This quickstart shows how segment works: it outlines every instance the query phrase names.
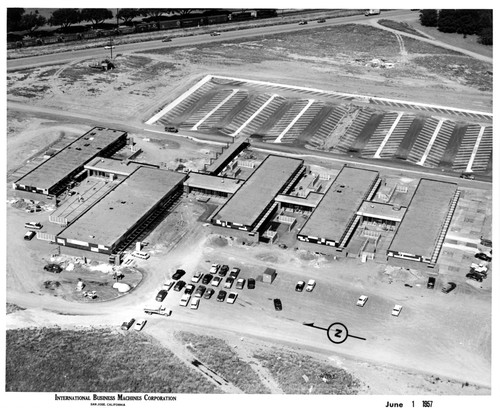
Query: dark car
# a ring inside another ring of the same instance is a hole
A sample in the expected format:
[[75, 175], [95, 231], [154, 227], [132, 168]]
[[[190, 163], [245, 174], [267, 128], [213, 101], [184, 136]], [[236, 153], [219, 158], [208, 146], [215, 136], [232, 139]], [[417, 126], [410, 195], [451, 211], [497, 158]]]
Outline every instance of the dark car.
[[308, 24], [308, 22], [304, 20], [303, 20], [299, 22], [299, 25], [304, 25]]
[[171, 42], [172, 40], [172, 38], [168, 37], [166, 37], [162, 39], [162, 42]]
[[282, 310], [282, 303], [280, 299], [275, 299], [273, 300], [274, 304], [275, 310], [280, 311]]
[[467, 278], [475, 280], [479, 282], [482, 282], [484, 277], [480, 274], [476, 272], [470, 272], [466, 274], [466, 276]]
[[247, 288], [250, 289], [255, 289], [255, 284], [256, 282], [254, 278], [248, 278]]
[[223, 302], [225, 300], [227, 293], [226, 291], [220, 290], [217, 297], [217, 301], [219, 302]]
[[295, 288], [295, 291], [300, 292], [302, 292], [305, 286], [305, 281], [298, 281]]
[[484, 261], [491, 262], [492, 258], [484, 253], [476, 253], [475, 256], [475, 258], [479, 259]]
[[462, 173], [460, 176], [460, 178], [466, 179], [473, 180], [475, 179], [475, 175], [471, 173]]
[[49, 272], [55, 273], [59, 273], [62, 271], [62, 267], [60, 265], [56, 264], [49, 264], [44, 266], [44, 270], [48, 271]]
[[175, 273], [172, 275], [172, 279], [177, 280], [184, 276], [186, 272], [185, 271], [181, 269], [177, 269]]
[[240, 272], [240, 268], [235, 267], [233, 268], [232, 268], [229, 274], [229, 278], [230, 277], [234, 279], [236, 279], [238, 276]]
[[197, 297], [201, 298], [204, 294], [206, 290], [206, 287], [202, 285], [200, 285], [196, 290], [194, 296]]
[[226, 276], [226, 275], [229, 270], [229, 269], [228, 265], [222, 265], [220, 269], [219, 270], [218, 274], [221, 276]]
[[207, 274], [205, 274], [202, 279], [202, 283], [203, 285], [207, 285], [210, 284], [211, 281], [213, 277], [213, 275]]
[[320, 19], [319, 18], [318, 23], [324, 23], [327, 21], [324, 19]]
[[184, 293], [190, 295], [192, 294], [195, 288], [195, 285], [191, 284], [188, 284], [185, 289]]
[[184, 281], [180, 280], [174, 285], [174, 291], [181, 291], [184, 287], [187, 284]]
[[161, 302], [164, 300], [168, 293], [167, 291], [162, 289], [162, 290], [159, 291], [156, 297], [156, 301]]
[[433, 289], [435, 286], [435, 279], [436, 281], [435, 277], [430, 277], [428, 278], [427, 287], [429, 289]]
[[444, 293], [448, 293], [452, 291], [452, 290], [456, 288], [456, 284], [452, 282], [448, 282], [448, 284], [442, 288], [442, 292]]
[[123, 322], [121, 326], [121, 329], [124, 330], [129, 330], [135, 322], [135, 320], [133, 317], [131, 320], [127, 322]]
[[214, 293], [215, 292], [213, 288], [207, 288], [207, 289], [204, 294], [203, 297], [205, 299], [210, 299]]
[[164, 128], [166, 132], [175, 133], [179, 132], [178, 131], [178, 129], [174, 126], [167, 126]]

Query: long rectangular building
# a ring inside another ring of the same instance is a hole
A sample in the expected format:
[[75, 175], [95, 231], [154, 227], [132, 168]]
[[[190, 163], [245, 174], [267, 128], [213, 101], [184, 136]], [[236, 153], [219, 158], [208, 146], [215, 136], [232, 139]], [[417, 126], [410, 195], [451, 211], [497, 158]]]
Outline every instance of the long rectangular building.
[[303, 168], [303, 160], [284, 157], [281, 156], [269, 155], [260, 165], [231, 198], [219, 210], [212, 218], [212, 223], [219, 226], [251, 232], [253, 231], [274, 203], [275, 197], [286, 189], [291, 182]]
[[114, 189], [60, 233], [56, 238], [56, 244], [101, 253], [110, 254], [153, 214], [155, 210], [182, 194], [182, 184], [187, 176], [181, 173], [145, 167], [140, 167], [129, 176]]
[[308, 220], [298, 234], [297, 237], [299, 241], [329, 246], [338, 247], [348, 232], [356, 216], [356, 213], [361, 205], [368, 197], [378, 179], [378, 171], [355, 168], [344, 166]]
[[39, 165], [22, 177], [13, 183], [13, 189], [35, 193], [56, 195], [60, 193], [69, 179], [80, 172], [85, 164], [97, 156], [108, 157], [127, 144], [127, 133], [123, 131], [105, 128], [95, 127], [59, 151], [53, 156]]
[[421, 179], [398, 229], [387, 251], [387, 255], [392, 257], [412, 260], [421, 262], [430, 263], [437, 246], [440, 250], [440, 237], [444, 238], [449, 223], [448, 214], [452, 214], [458, 198], [457, 191], [457, 184], [453, 183], [426, 179]]

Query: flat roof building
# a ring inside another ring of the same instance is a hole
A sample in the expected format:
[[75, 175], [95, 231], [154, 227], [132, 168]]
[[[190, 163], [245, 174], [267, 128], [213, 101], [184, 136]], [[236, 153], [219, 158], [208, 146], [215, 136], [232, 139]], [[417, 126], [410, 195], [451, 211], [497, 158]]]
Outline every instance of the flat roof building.
[[445, 182], [427, 179], [421, 179], [410, 202], [409, 206], [393, 239], [387, 251], [388, 256], [428, 263], [432, 263], [436, 261], [459, 197], [456, 183]]
[[299, 241], [330, 246], [339, 247], [349, 232], [356, 218], [358, 209], [365, 200], [370, 199], [379, 180], [377, 171], [356, 168], [344, 166], [311, 215], [298, 234], [297, 237]]
[[215, 214], [211, 220], [213, 224], [227, 228], [238, 229], [243, 231], [254, 232], [268, 216], [268, 212], [275, 203], [274, 200], [278, 194], [285, 192], [290, 185], [305, 168], [303, 166], [303, 160], [284, 157], [281, 156], [269, 155], [243, 184], [239, 189]]
[[182, 192], [182, 183], [187, 176], [176, 172], [145, 167], [140, 167], [118, 185], [98, 202], [57, 235], [56, 242], [60, 245], [101, 253], [110, 254], [114, 252], [118, 246], [132, 236], [138, 227], [143, 227], [155, 210], [166, 205], [170, 201], [175, 200]]
[[123, 131], [105, 128], [95, 127], [62, 149], [53, 156], [46, 160], [22, 177], [13, 183], [13, 188], [19, 190], [27, 191], [35, 193], [57, 195], [63, 190], [67, 181], [73, 176], [82, 171], [85, 164], [97, 156], [110, 156], [125, 145], [127, 141], [127, 133]]
[[191, 172], [188, 178], [184, 183], [184, 191], [188, 193], [195, 191], [207, 194], [228, 197], [232, 196], [243, 184], [242, 180], [232, 178], [215, 176], [211, 175]]

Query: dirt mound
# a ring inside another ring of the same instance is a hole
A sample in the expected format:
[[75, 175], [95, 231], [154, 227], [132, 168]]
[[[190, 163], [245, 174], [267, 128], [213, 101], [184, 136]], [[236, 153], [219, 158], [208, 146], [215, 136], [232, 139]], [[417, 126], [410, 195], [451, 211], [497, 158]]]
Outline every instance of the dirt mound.
[[398, 267], [387, 266], [383, 273], [384, 277], [390, 282], [394, 281], [408, 283], [413, 283], [419, 281], [426, 279], [425, 278], [424, 274], [420, 271], [413, 269]]
[[228, 245], [228, 243], [227, 238], [218, 235], [216, 236], [211, 236], [208, 241], [208, 243], [210, 246], [217, 247], [224, 247]]

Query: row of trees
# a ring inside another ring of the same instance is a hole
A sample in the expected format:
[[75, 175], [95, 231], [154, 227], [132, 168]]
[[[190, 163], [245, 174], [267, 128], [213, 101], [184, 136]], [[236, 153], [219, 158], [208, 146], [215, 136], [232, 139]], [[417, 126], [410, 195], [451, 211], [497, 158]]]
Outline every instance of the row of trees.
[[[89, 22], [96, 26], [106, 21], [115, 17], [110, 9], [101, 8], [93, 9], [79, 9], [71, 8], [57, 9], [53, 11], [48, 19], [39, 14], [38, 10], [28, 13], [22, 8], [7, 8], [7, 31], [27, 31], [32, 33], [41, 27], [46, 25], [55, 26], [60, 26], [63, 30], [82, 22]], [[176, 14], [184, 16], [190, 13], [193, 9], [130, 9], [124, 8], [118, 10], [116, 14], [116, 19], [125, 23], [132, 21], [135, 17], [147, 17], [158, 18], [164, 15], [169, 15]]]
[[423, 26], [436, 27], [441, 32], [462, 34], [464, 38], [468, 35], [478, 35], [480, 43], [487, 45], [493, 45], [493, 10], [489, 9], [475, 10], [474, 9], [468, 10], [442, 9], [443, 10], [428, 9], [420, 11], [420, 22]]

